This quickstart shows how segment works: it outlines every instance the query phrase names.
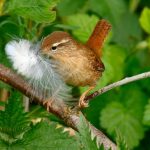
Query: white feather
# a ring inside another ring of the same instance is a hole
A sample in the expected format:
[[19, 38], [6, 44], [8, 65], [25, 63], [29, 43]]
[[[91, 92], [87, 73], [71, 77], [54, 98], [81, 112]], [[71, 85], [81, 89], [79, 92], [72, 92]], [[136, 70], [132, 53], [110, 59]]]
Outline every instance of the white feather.
[[54, 66], [52, 61], [43, 57], [39, 52], [39, 47], [38, 45], [34, 45], [30, 42], [22, 39], [18, 41], [12, 41], [7, 44], [5, 49], [9, 59], [12, 61], [14, 69], [15, 69], [21, 74], [25, 76], [29, 79], [29, 81], [33, 87], [35, 92], [39, 96], [44, 99], [50, 98], [54, 100], [56, 100], [61, 104], [63, 99], [67, 104], [70, 100], [72, 100], [71, 92], [71, 88], [65, 84], [63, 80], [61, 78], [58, 73], [55, 72]]
[[12, 41], [7, 44], [5, 49], [6, 51], [6, 53], [11, 61], [12, 61], [14, 69], [15, 69], [20, 73], [23, 75], [25, 75], [27, 77], [31, 77], [32, 73], [32, 69], [30, 72], [30, 67], [31, 69], [33, 65], [34, 67], [38, 62], [37, 58], [35, 54], [35, 51], [31, 50], [31, 43], [29, 41], [25, 40], [19, 40], [18, 42], [16, 41]]

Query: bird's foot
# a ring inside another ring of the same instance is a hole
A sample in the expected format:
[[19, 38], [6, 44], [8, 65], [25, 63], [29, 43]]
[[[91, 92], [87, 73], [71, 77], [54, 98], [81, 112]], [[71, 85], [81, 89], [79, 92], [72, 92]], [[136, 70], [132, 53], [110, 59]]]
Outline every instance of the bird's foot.
[[88, 103], [84, 101], [86, 100], [84, 100], [86, 96], [84, 93], [83, 93], [80, 98], [79, 101], [79, 105], [78, 103], [79, 108], [84, 108], [88, 107]]
[[88, 107], [88, 103], [85, 101], [85, 98], [90, 91], [96, 87], [94, 86], [92, 86], [88, 88], [80, 97], [78, 106], [80, 107], [78, 108], [84, 108]]
[[49, 109], [52, 105], [53, 104], [53, 100], [47, 99], [49, 100], [44, 100], [43, 105], [46, 106], [47, 111], [51, 110]]

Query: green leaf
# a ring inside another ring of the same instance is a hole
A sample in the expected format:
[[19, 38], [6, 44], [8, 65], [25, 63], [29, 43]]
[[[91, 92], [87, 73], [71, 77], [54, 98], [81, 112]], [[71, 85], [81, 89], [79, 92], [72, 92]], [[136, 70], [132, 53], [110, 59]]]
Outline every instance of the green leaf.
[[124, 62], [126, 57], [125, 49], [122, 48], [122, 47], [115, 45], [109, 45], [105, 46], [103, 50], [103, 54], [102, 59], [105, 66], [105, 70], [100, 80], [100, 82], [98, 82], [97, 89], [99, 89], [99, 88], [104, 86], [111, 82], [117, 81], [123, 78], [124, 74], [124, 64], [125, 66]]
[[98, 146], [100, 147], [98, 148], [96, 143], [96, 139], [95, 135], [91, 135], [91, 132], [87, 123], [85, 119], [81, 114], [80, 117], [80, 123], [78, 125], [79, 135], [80, 137], [81, 149], [86, 150], [104, 150], [104, 146], [102, 145]]
[[2, 141], [0, 141], [0, 148], [2, 148], [4, 150], [9, 148], [11, 150], [34, 150], [32, 149], [41, 150], [49, 150], [47, 149], [54, 150], [71, 150], [69, 149], [75, 150], [79, 149], [79, 144], [77, 138], [74, 136], [69, 136], [68, 133], [65, 132], [61, 129], [63, 128], [56, 128], [56, 124], [54, 123], [41, 122], [37, 124], [32, 126], [32, 128], [25, 133], [22, 140], [17, 140], [16, 142], [9, 145], [7, 145]]
[[76, 27], [76, 29], [74, 30], [72, 30], [73, 35], [79, 40], [83, 42], [86, 42], [88, 39], [94, 28], [96, 24], [99, 19], [95, 15], [89, 16], [85, 14], [78, 14], [74, 15], [67, 17], [66, 22], [68, 25]]
[[40, 150], [49, 150], [47, 149], [54, 150], [77, 150], [79, 145], [77, 139], [73, 136], [69, 136], [68, 133], [64, 133], [62, 130], [62, 128], [56, 128], [56, 124], [52, 123], [48, 124], [47, 122], [42, 122], [38, 124], [32, 127], [33, 128], [26, 133], [25, 132], [24, 138], [22, 141], [18, 141], [16, 144], [12, 145], [12, 149], [16, 150], [16, 146], [17, 147], [21, 149], [23, 146], [23, 150], [35, 150], [33, 149]]
[[26, 114], [26, 112], [25, 114], [20, 100], [21, 96], [19, 93], [13, 92], [11, 96], [8, 101], [8, 104], [5, 105], [5, 111], [0, 111], [0, 139], [4, 141], [9, 144], [14, 142], [22, 138], [23, 134], [29, 129], [29, 120]]
[[136, 44], [141, 40], [142, 34], [138, 19], [138, 18], [135, 14], [131, 14], [133, 13], [127, 11], [118, 21], [118, 22], [115, 26], [114, 24], [112, 28], [113, 32], [113, 35], [112, 40], [122, 47], [127, 48], [129, 50], [131, 50], [131, 48], [135, 47]]
[[137, 11], [135, 10], [137, 9], [139, 5], [141, 0], [130, 0], [129, 4], [129, 8], [131, 12]]
[[[6, 23], [6, 24], [0, 23], [0, 36], [1, 34], [0, 39], [0, 63], [3, 64], [8, 67], [9, 66], [10, 68], [11, 64], [10, 66], [10, 60], [9, 62], [6, 56], [4, 48], [6, 43], [6, 40], [7, 42], [9, 38], [13, 36], [14, 38], [14, 35], [17, 35], [18, 31], [17, 25], [16, 27], [14, 24], [10, 24], [5, 22], [6, 21], [1, 21]], [[4, 83], [0, 82], [0, 87], [4, 87], [2, 86], [5, 85]]]
[[30, 119], [40, 119], [38, 118], [45, 119], [49, 119], [51, 121], [55, 122], [59, 122], [61, 124], [62, 123], [63, 124], [65, 123], [53, 114], [49, 113], [44, 107], [37, 105], [31, 105], [30, 108], [30, 110], [27, 115]]
[[142, 27], [145, 31], [146, 32], [149, 34], [150, 34], [150, 9], [146, 7], [145, 7], [142, 12], [139, 20]]
[[78, 28], [73, 26], [62, 24], [56, 24], [55, 27], [60, 29], [67, 30], [74, 30]]
[[112, 102], [105, 108], [102, 111], [100, 121], [101, 119], [101, 125], [106, 129], [109, 134], [114, 135], [116, 131], [119, 131], [121, 136], [124, 137], [125, 141], [126, 141], [129, 148], [132, 148], [138, 145], [140, 140], [142, 139], [144, 135], [144, 131], [140, 122], [140, 121], [133, 116], [129, 113], [127, 108], [122, 105], [121, 103], [117, 102]]
[[125, 86], [122, 86], [118, 92], [120, 96], [118, 98], [119, 100], [124, 106], [128, 111], [128, 113], [129, 113], [141, 122], [141, 121], [143, 118], [143, 114], [145, 106], [147, 103], [148, 98], [145, 93], [141, 90], [141, 85], [138, 85], [138, 80], [137, 83], [132, 83]]
[[[7, 41], [11, 39], [9, 38], [13, 39], [11, 38], [14, 37], [12, 38], [17, 37], [19, 36], [19, 32], [20, 28], [15, 21], [12, 21], [14, 20], [10, 17], [0, 17], [0, 33], [1, 35], [0, 40], [2, 40], [3, 42], [2, 41], [3, 46], [5, 44], [5, 40]], [[4, 48], [2, 49], [1, 47], [0, 51], [2, 51]], [[1, 41], [0, 42], [1, 44]]]
[[121, 15], [126, 12], [126, 6], [124, 1], [122, 0], [117, 1], [115, 0], [111, 0], [111, 3], [110, 0], [100, 0], [102, 1], [96, 0], [89, 0], [90, 9], [95, 12], [101, 16], [103, 16], [105, 18], [109, 19], [113, 24], [117, 24], [119, 19], [123, 16]]
[[120, 95], [117, 93], [116, 95], [116, 91], [112, 90], [109, 91], [109, 92], [96, 97], [90, 101], [89, 107], [87, 107], [87, 108], [83, 110], [86, 114], [87, 119], [90, 120], [90, 121], [95, 127], [100, 128], [101, 128], [99, 121], [99, 115], [100, 111], [102, 111], [104, 107], [116, 99], [118, 99], [116, 98]]
[[30, 108], [30, 112], [28, 112], [28, 117], [30, 117], [31, 119], [44, 118], [48, 118], [46, 117], [50, 116], [50, 112], [49, 114], [42, 106], [36, 105], [37, 106], [33, 106]]
[[149, 125], [150, 127], [150, 99], [148, 103], [145, 107], [144, 115], [143, 119], [143, 123], [146, 125]]
[[81, 9], [84, 5], [86, 1], [87, 0], [73, 0], [75, 1], [69, 0], [61, 0], [61, 1], [58, 5], [57, 7], [59, 15], [63, 17], [64, 15], [64, 17], [70, 15], [71, 15], [79, 11], [80, 9], [81, 11]]
[[0, 140], [0, 149], [3, 150], [8, 150], [8, 149], [7, 145], [4, 141]]
[[117, 136], [116, 140], [117, 144], [117, 150], [129, 150], [128, 146], [127, 145], [125, 139], [124, 141], [124, 137], [121, 136], [119, 132], [117, 132]]
[[6, 12], [10, 12], [8, 13], [24, 17], [25, 18], [30, 19], [39, 23], [46, 22], [44, 23], [49, 23], [55, 20], [56, 14], [56, 12], [52, 9], [55, 7], [59, 0], [45, 0], [47, 1], [39, 0], [31, 0], [33, 1], [25, 0], [10, 0], [7, 4]]
[[80, 122], [78, 126], [79, 134], [81, 142], [82, 148], [84, 150], [89, 150], [93, 149], [94, 150], [98, 149], [96, 143], [95, 139], [94, 138], [92, 142], [92, 139], [91, 134], [89, 130], [90, 130], [89, 127], [86, 122], [84, 117], [81, 115], [80, 118]]

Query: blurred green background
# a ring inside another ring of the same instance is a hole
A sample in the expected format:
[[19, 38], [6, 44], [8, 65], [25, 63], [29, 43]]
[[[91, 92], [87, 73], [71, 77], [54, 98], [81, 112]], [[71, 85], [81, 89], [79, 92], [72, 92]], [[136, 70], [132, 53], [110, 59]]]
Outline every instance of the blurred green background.
[[[103, 50], [103, 55], [102, 59], [106, 69], [96, 88], [97, 89], [126, 77], [131, 76], [148, 71], [150, 70], [150, 0], [71, 0], [41, 0], [37, 1], [33, 0], [0, 0], [0, 63], [10, 67], [12, 66], [6, 57], [4, 49], [6, 43], [14, 38], [24, 38], [34, 42], [41, 39], [52, 32], [58, 30], [63, 30], [68, 32], [76, 39], [81, 42], [86, 42], [92, 31], [97, 21], [103, 18], [108, 20], [112, 25], [112, 29], [105, 43]], [[120, 134], [125, 140], [130, 149], [141, 150], [150, 150], [150, 83], [150, 79], [146, 79], [134, 82], [112, 90], [96, 98], [90, 102], [90, 107], [85, 109], [84, 112], [87, 117], [95, 126], [103, 131], [113, 140], [115, 141], [116, 132], [119, 132]], [[0, 99], [3, 100], [7, 99], [8, 92], [16, 92], [10, 87], [0, 82]], [[79, 87], [81, 93], [85, 89], [80, 87]], [[42, 110], [35, 114], [40, 116]]]

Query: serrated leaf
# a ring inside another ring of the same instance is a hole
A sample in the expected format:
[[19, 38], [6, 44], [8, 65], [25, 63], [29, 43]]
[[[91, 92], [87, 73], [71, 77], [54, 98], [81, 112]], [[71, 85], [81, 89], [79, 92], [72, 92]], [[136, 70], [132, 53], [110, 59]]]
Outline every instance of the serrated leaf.
[[122, 136], [123, 136], [126, 142], [130, 149], [138, 145], [140, 140], [142, 139], [144, 135], [144, 131], [142, 126], [138, 119], [137, 119], [128, 112], [128, 108], [127, 110], [121, 103], [117, 102], [111, 102], [107, 107], [102, 110], [101, 115], [101, 119], [100, 117], [102, 127], [103, 127], [107, 130], [109, 134], [114, 135], [115, 133], [115, 131], [119, 131], [121, 135]]
[[53, 22], [56, 16], [56, 12], [53, 9], [59, 1], [60, 0], [45, 0], [47, 1], [39, 0], [31, 0], [33, 1], [25, 0], [11, 0], [7, 3], [8, 7], [6, 8], [6, 12], [10, 12], [8, 13], [24, 17], [25, 18], [30, 19], [39, 23], [44, 23], [42, 22], [48, 23]]
[[125, 139], [124, 141], [124, 137], [121, 136], [119, 132], [117, 132], [117, 136], [116, 140], [117, 144], [117, 150], [129, 150], [128, 146], [127, 145]]
[[52, 123], [48, 124], [47, 122], [42, 122], [38, 124], [32, 127], [33, 128], [26, 133], [25, 132], [24, 139], [21, 141], [17, 141], [19, 142], [11, 146], [14, 150], [17, 150], [14, 148], [19, 147], [23, 147], [23, 150], [34, 150], [32, 149], [41, 150], [49, 150], [47, 149], [54, 150], [77, 150], [79, 145], [78, 146], [78, 142], [76, 138], [72, 136], [69, 136], [68, 133], [64, 133], [62, 130], [62, 128], [56, 128], [56, 124]]
[[28, 116], [33, 119], [34, 117], [34, 119], [41, 118], [45, 118], [49, 116], [50, 114], [42, 107], [38, 105], [34, 106], [33, 105], [31, 109], [30, 107], [30, 112], [28, 112]]
[[99, 20], [97, 16], [94, 15], [90, 16], [89, 16], [85, 14], [77, 14], [75, 15], [74, 15], [67, 17], [66, 22], [68, 25], [76, 27], [76, 29], [74, 30], [72, 30], [73, 35], [79, 40], [83, 42], [85, 42], [89, 39], [88, 38], [92, 32], [98, 20]]
[[75, 13], [81, 9], [84, 5], [86, 1], [87, 0], [73, 0], [75, 1], [69, 0], [61, 0], [61, 1], [58, 5], [57, 7], [59, 15], [61, 16], [65, 16], [66, 18], [67, 15], [71, 15]]
[[81, 146], [81, 149], [86, 150], [104, 150], [104, 146], [102, 145], [99, 146], [99, 148], [97, 147], [95, 135], [92, 136], [91, 133], [90, 129], [85, 119], [81, 114], [80, 117], [80, 122], [78, 126], [79, 133]]
[[5, 105], [5, 109], [4, 111], [0, 111], [0, 139], [4, 141], [9, 144], [14, 142], [22, 138], [23, 134], [29, 129], [29, 120], [27, 116], [24, 112], [23, 108], [21, 104], [20, 94], [13, 92], [13, 93], [9, 99], [8, 102], [9, 103]]
[[146, 7], [147, 8], [144, 8], [142, 12], [139, 20], [142, 27], [145, 31], [146, 32], [149, 34], [150, 34], [150, 9]]
[[[105, 149], [103, 144], [102, 143], [98, 149], [99, 150], [107, 150]], [[111, 148], [107, 149], [110, 150], [111, 150]]]
[[146, 125], [150, 125], [150, 99], [148, 103], [145, 107], [145, 109], [143, 119], [143, 123]]
[[62, 128], [56, 128], [56, 124], [52, 123], [48, 124], [47, 122], [41, 122], [33, 126], [32, 127], [29, 131], [25, 133], [23, 139], [21, 140], [16, 141], [16, 142], [9, 145], [7, 145], [4, 143], [3, 142], [1, 146], [1, 140], [0, 143], [0, 148], [2, 145], [3, 150], [8, 149], [8, 148], [11, 150], [34, 150], [32, 149], [41, 150], [49, 150], [47, 149], [54, 150], [68, 150], [73, 149], [71, 150], [76, 150], [79, 148], [79, 144], [76, 138], [72, 136], [69, 136], [68, 133], [64, 133], [62, 130]]
[[30, 112], [28, 112], [27, 116], [32, 119], [37, 119], [42, 118], [40, 119], [45, 119], [45, 118], [50, 120], [54, 122], [59, 122], [60, 123], [61, 122], [62, 124], [62, 120], [61, 120], [53, 114], [50, 113], [45, 110], [46, 109], [41, 106], [37, 105], [33, 106], [35, 105], [32, 106], [31, 104], [30, 108]]

